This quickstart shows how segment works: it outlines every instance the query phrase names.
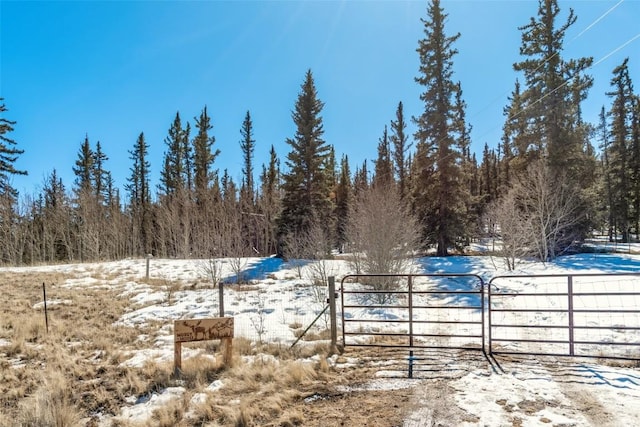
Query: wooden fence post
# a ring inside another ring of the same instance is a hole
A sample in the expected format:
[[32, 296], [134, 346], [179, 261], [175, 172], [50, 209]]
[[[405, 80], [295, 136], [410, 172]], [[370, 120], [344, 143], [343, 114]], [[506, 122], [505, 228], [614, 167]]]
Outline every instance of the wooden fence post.
[[180, 378], [182, 369], [182, 357], [181, 359], [182, 351], [181, 349], [182, 343], [178, 341], [174, 341], [174, 377], [176, 378]]

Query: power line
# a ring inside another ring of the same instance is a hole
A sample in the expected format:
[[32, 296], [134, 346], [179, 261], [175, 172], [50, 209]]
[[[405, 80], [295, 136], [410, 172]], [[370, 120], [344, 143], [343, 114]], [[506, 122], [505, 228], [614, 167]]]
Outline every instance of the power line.
[[[565, 79], [563, 83], [558, 86], [551, 91], [545, 94], [518, 112], [514, 115], [509, 117], [509, 119], [513, 119], [517, 118], [530, 108], [536, 105], [568, 84], [575, 76], [578, 73], [594, 67], [602, 62], [634, 41], [640, 38], [640, 33], [639, 33], [633, 37], [608, 53], [603, 57], [596, 62], [586, 67], [582, 70], [580, 70], [575, 74]], [[495, 127], [480, 136], [483, 136], [497, 128]]]
[[[597, 18], [590, 24], [568, 42], [567, 45], [568, 46], [583, 35], [590, 30], [596, 25], [624, 2], [624, 0], [621, 0], [606, 11]], [[496, 103], [500, 99], [510, 92], [507, 90], [497, 97], [492, 100], [489, 104], [482, 108], [472, 115], [469, 119], [472, 119], [480, 114]], [[545, 59], [533, 72], [536, 72], [545, 65], [556, 56], [559, 55], [559, 50], [551, 56]], [[483, 136], [494, 129], [493, 127], [492, 129], [482, 135]], [[612, 54], [616, 52], [610, 53]]]
[[578, 38], [593, 27], [594, 26], [601, 20], [614, 10], [622, 3], [624, 2], [624, 0], [620, 0], [617, 4], [613, 6], [591, 24], [588, 26], [581, 32], [570, 41], [570, 43], [574, 41], [574, 40]]

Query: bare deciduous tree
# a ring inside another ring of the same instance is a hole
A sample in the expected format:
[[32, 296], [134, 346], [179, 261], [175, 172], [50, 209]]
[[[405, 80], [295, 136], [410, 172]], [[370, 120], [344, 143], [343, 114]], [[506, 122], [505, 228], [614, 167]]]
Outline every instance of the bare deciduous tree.
[[553, 260], [580, 238], [578, 225], [583, 221], [584, 214], [577, 195], [563, 173], [554, 174], [545, 162], [541, 160], [530, 165], [524, 175], [517, 179], [514, 185], [507, 193], [491, 210], [495, 221], [498, 225], [503, 242], [503, 254], [509, 268], [514, 268], [517, 256], [532, 256], [541, 261]]
[[[349, 240], [354, 257], [353, 261], [356, 271], [369, 274], [392, 274], [407, 273], [411, 265], [411, 255], [420, 247], [420, 228], [417, 221], [408, 208], [401, 200], [395, 186], [380, 186], [368, 189], [357, 201], [356, 205], [349, 219]], [[394, 280], [381, 278], [373, 283], [376, 290], [392, 290], [396, 284]], [[389, 295], [381, 294], [381, 298], [386, 301]]]
[[487, 208], [485, 216], [485, 222], [495, 228], [496, 234], [501, 240], [500, 244], [495, 248], [498, 255], [502, 257], [509, 271], [514, 270], [518, 260], [527, 255], [527, 243], [525, 225], [521, 218], [517, 203], [515, 192], [507, 192], [502, 198], [491, 203]]

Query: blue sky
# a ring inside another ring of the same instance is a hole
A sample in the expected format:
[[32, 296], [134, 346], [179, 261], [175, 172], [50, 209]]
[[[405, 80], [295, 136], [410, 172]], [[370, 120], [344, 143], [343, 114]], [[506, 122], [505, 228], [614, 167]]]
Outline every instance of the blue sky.
[[[129, 153], [142, 130], [149, 145], [153, 184], [157, 184], [165, 147], [164, 139], [177, 110], [191, 124], [206, 104], [212, 120], [216, 148], [222, 150], [213, 167], [227, 170], [237, 182], [241, 179], [240, 127], [248, 109], [253, 117], [256, 143], [254, 163], [258, 172], [272, 144], [282, 160], [289, 149], [284, 140], [295, 133], [291, 112], [307, 69], [312, 69], [320, 99], [326, 103], [323, 113], [326, 141], [334, 145], [338, 158], [347, 153], [353, 169], [367, 159], [375, 159], [377, 143], [385, 125], [393, 119], [398, 102], [403, 101], [407, 117], [421, 113], [420, 88], [414, 81], [418, 69], [417, 42], [424, 32], [420, 19], [426, 16], [426, 1], [19, 1], [0, 1], [0, 95], [9, 110], [4, 117], [18, 122], [11, 136], [25, 152], [15, 165], [30, 172], [28, 177], [14, 177], [13, 184], [23, 194], [34, 194], [55, 167], [68, 189], [74, 182], [72, 167], [86, 133], [93, 144], [100, 141], [117, 185], [122, 187], [130, 173]], [[472, 129], [473, 149], [480, 156], [485, 142], [495, 148], [500, 138], [504, 106], [516, 79], [511, 65], [519, 60], [520, 32], [516, 27], [524, 25], [537, 13], [537, 1], [443, 0], [442, 5], [450, 16], [446, 25], [447, 34], [461, 32], [455, 64], [455, 79], [461, 81]], [[590, 71], [596, 81], [583, 108], [585, 119], [595, 123], [601, 107], [610, 103], [605, 94], [610, 88], [611, 71], [627, 56], [636, 89], [640, 84], [640, 29], [640, 0], [634, 0], [560, 1], [563, 19], [571, 6], [579, 20], [566, 34], [564, 58], [593, 55], [595, 64]]]

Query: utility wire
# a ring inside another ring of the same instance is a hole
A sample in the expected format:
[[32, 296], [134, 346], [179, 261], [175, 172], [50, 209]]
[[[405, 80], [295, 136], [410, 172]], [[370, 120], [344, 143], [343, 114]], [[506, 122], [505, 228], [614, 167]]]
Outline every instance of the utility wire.
[[[620, 1], [602, 14], [578, 34], [571, 39], [565, 46], [570, 46], [573, 42], [579, 38], [591, 29], [598, 23], [624, 2], [624, 0], [620, 0]], [[495, 98], [488, 104], [482, 108], [472, 115], [469, 119], [473, 119], [493, 105], [500, 99], [510, 92], [507, 90], [499, 96]], [[559, 50], [551, 56], [545, 59], [533, 72], [536, 72], [545, 65], [552, 59], [559, 54]]]
[[[515, 114], [508, 117], [508, 119], [514, 119], [519, 117], [530, 108], [536, 105], [565, 86], [574, 78], [576, 74], [598, 65], [617, 52], [621, 50], [634, 41], [640, 38], [640, 33], [639, 33], [611, 51], [594, 63], [578, 71], [574, 74], [566, 79], [558, 86], [551, 91], [543, 95], [530, 104], [526, 106]], [[501, 125], [496, 125], [478, 137], [481, 138], [496, 129]], [[460, 153], [454, 150], [441, 159], [445, 159], [455, 154], [459, 154]], [[436, 144], [444, 140], [444, 138], [437, 141]]]

